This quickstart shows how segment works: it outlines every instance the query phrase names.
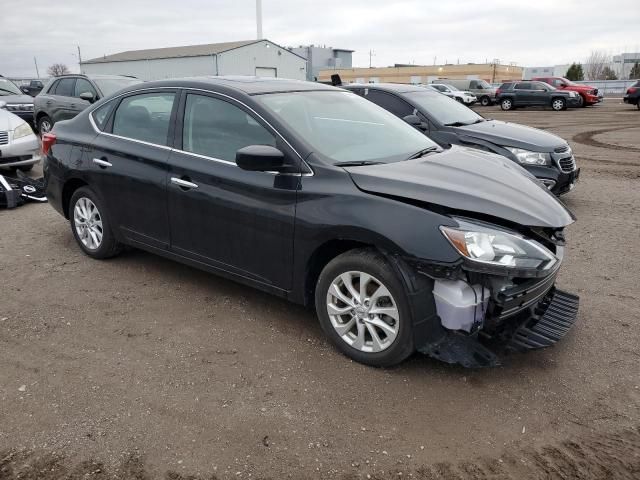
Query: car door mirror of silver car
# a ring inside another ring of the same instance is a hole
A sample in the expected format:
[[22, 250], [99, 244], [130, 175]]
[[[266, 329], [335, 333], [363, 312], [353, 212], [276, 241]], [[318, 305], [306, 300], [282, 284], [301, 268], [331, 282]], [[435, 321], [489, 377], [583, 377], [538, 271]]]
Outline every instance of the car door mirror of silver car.
[[236, 163], [241, 169], [249, 171], [280, 171], [285, 165], [285, 156], [280, 150], [272, 146], [266, 145], [251, 145], [240, 149], [236, 153]]
[[95, 101], [95, 97], [93, 93], [89, 92], [84, 92], [80, 94], [79, 98], [87, 101], [91, 103], [92, 103]]

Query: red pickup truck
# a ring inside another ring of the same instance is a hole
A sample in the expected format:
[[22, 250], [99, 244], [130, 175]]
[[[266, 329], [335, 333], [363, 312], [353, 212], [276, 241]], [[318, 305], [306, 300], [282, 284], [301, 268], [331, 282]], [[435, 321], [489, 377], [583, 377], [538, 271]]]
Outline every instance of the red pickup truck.
[[531, 80], [537, 81], [541, 81], [549, 84], [560, 90], [574, 91], [580, 94], [581, 102], [581, 106], [593, 105], [602, 101], [602, 94], [599, 93], [597, 88], [587, 85], [578, 84], [562, 77], [536, 77]]

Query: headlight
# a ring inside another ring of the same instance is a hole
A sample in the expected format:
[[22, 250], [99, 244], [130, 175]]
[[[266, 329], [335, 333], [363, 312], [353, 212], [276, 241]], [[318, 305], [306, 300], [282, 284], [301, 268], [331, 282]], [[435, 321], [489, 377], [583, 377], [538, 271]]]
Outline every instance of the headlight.
[[511, 271], [519, 270], [519, 275], [534, 276], [536, 272], [548, 270], [558, 262], [558, 258], [549, 250], [539, 243], [531, 239], [527, 239], [516, 233], [456, 219], [459, 224], [457, 228], [445, 226], [440, 227], [443, 234], [458, 252], [480, 271], [493, 271], [497, 273], [507, 274]]
[[573, 91], [570, 91], [569, 94], [570, 97], [576, 97], [577, 93]]
[[33, 132], [30, 126], [25, 122], [15, 128], [13, 136], [14, 140], [31, 135]]
[[509, 147], [503, 147], [508, 150], [513, 154], [514, 154], [518, 162], [525, 165], [550, 165], [551, 159], [549, 153], [537, 152], [529, 151], [524, 149]]

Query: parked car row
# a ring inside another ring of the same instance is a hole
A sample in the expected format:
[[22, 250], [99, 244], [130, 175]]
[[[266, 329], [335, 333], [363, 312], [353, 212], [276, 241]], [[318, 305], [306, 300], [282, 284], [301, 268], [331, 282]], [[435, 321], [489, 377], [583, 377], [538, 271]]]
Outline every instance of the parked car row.
[[[496, 345], [517, 352], [552, 345], [566, 334], [577, 316], [578, 298], [554, 287], [564, 254], [564, 228], [575, 220], [572, 214], [521, 165], [553, 171], [562, 155], [571, 155], [567, 143], [542, 131], [486, 120], [455, 101], [420, 87], [348, 86], [349, 91], [316, 83], [247, 77], [166, 80], [135, 85], [96, 102], [69, 120], [56, 122], [42, 138], [47, 196], [51, 204], [68, 222], [81, 251], [97, 259], [113, 257], [127, 244], [227, 277], [315, 309], [323, 330], [341, 352], [367, 365], [396, 365], [416, 350], [446, 362], [478, 367], [498, 364]], [[521, 143], [509, 143], [508, 135], [523, 137]]]

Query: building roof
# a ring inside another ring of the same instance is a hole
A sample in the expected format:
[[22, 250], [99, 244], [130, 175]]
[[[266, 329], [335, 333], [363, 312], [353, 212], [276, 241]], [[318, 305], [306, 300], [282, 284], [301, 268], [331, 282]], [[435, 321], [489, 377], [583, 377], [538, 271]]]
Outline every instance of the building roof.
[[114, 62], [149, 60], [171, 58], [205, 56], [214, 55], [264, 41], [268, 42], [279, 48], [299, 57], [304, 59], [305, 58], [280, 46], [266, 39], [259, 40], [250, 40], [196, 45], [127, 51], [83, 61], [82, 64], [108, 63]]
[[429, 92], [433, 91], [423, 87], [409, 84], [389, 83], [352, 83], [348, 84], [340, 85], [340, 87], [349, 90], [353, 88], [367, 88], [399, 93], [406, 93], [419, 91], [420, 92]]

